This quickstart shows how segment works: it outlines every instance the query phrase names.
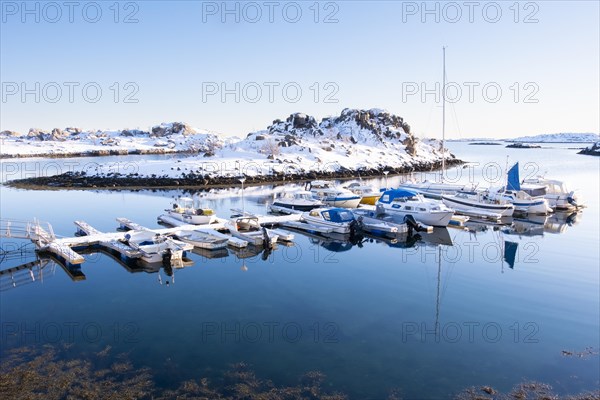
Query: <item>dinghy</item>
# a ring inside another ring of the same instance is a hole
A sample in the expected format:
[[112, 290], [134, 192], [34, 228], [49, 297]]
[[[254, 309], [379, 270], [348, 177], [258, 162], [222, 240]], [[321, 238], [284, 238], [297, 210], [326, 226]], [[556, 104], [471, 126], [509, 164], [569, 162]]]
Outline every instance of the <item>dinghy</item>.
[[278, 239], [278, 235], [274, 233], [270, 230], [261, 226], [257, 217], [246, 215], [231, 219], [226, 225], [231, 235], [237, 238], [244, 240], [253, 245], [259, 247], [271, 248], [275, 245]]
[[172, 235], [182, 242], [188, 243], [194, 246], [199, 248], [211, 250], [220, 249], [227, 247], [228, 242], [228, 238], [217, 237], [204, 232], [195, 231], [189, 230], [183, 230], [179, 231], [175, 231]]

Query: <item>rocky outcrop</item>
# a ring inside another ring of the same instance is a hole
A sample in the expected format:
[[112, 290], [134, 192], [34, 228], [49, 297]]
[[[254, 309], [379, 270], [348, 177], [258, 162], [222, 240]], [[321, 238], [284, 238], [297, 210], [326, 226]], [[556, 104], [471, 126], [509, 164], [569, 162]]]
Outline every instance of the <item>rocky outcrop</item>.
[[597, 142], [578, 152], [578, 154], [600, 156], [600, 142]]
[[1, 132], [0, 131], [0, 136], [5, 137], [20, 137], [21, 135], [20, 133], [15, 131], [6, 130]]
[[160, 125], [152, 127], [150, 137], [163, 137], [170, 136], [176, 134], [180, 134], [185, 136], [192, 135], [197, 133], [193, 128], [188, 125], [184, 123], [176, 122], [170, 123], [164, 123]]

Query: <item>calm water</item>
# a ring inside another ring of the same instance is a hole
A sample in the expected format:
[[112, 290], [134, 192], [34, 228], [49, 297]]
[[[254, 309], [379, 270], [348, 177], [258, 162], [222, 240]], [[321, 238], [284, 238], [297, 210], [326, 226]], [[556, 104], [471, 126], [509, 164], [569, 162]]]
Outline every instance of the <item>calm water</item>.
[[[86, 280], [74, 281], [58, 266], [50, 264], [43, 269], [43, 278], [15, 287], [3, 276], [0, 303], [3, 348], [56, 341], [74, 342], [76, 351], [98, 351], [111, 344], [115, 352], [127, 351], [136, 365], [151, 367], [160, 386], [169, 387], [185, 379], [203, 376], [218, 378], [230, 363], [243, 361], [252, 365], [259, 377], [271, 379], [278, 385], [295, 384], [304, 371], [319, 370], [327, 375], [328, 388], [346, 393], [353, 398], [385, 398], [392, 388], [400, 389], [405, 398], [446, 398], [471, 385], [489, 385], [504, 391], [527, 379], [549, 383], [560, 393], [574, 393], [598, 388], [600, 371], [598, 357], [565, 357], [561, 351], [583, 352], [587, 347], [600, 348], [599, 233], [599, 159], [575, 154], [574, 145], [551, 145], [548, 149], [529, 150], [507, 149], [502, 146], [470, 146], [465, 143], [449, 143], [452, 150], [460, 158], [480, 164], [448, 171], [448, 179], [486, 181], [480, 185], [499, 184], [502, 177], [494, 171], [518, 160], [521, 164], [523, 176], [538, 173], [567, 182], [589, 206], [577, 217], [563, 215], [540, 221], [515, 221], [514, 227], [472, 225], [470, 230], [439, 230], [415, 242], [394, 244], [367, 238], [352, 244], [297, 235], [295, 247], [280, 246], [270, 254], [247, 255], [244, 259], [230, 250], [228, 256], [215, 259], [192, 253], [194, 265], [167, 275], [164, 270], [132, 272], [104, 254], [89, 254], [81, 268]], [[124, 216], [150, 227], [157, 227], [156, 218], [178, 192], [23, 191], [1, 187], [1, 218], [39, 219], [51, 222], [56, 233], [70, 237], [74, 231], [73, 220], [85, 220], [100, 230], [114, 231], [117, 217]], [[229, 196], [205, 201], [223, 216], [242, 206], [239, 189]], [[245, 209], [263, 213], [269, 196], [256, 189], [245, 191]], [[35, 259], [31, 246], [25, 246], [23, 255], [4, 257], [1, 269]], [[16, 169], [22, 161], [3, 161], [3, 175], [15, 174]], [[516, 260], [512, 266], [504, 259], [504, 251], [517, 245]], [[55, 160], [29, 160], [25, 168], [42, 168]], [[27, 243], [3, 238], [2, 249], [14, 249]], [[389, 186], [398, 183], [401, 177], [389, 177]], [[436, 320], [441, 328], [435, 335]], [[383, 186], [384, 179], [373, 181]]]

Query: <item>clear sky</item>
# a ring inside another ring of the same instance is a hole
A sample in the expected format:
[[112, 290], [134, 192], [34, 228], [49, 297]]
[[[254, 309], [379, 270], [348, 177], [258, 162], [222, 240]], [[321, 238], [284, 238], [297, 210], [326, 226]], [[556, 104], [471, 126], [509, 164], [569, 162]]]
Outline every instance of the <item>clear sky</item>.
[[418, 136], [441, 137], [441, 102], [436, 100], [442, 81], [442, 46], [447, 46], [446, 64], [448, 81], [447, 138], [506, 137], [543, 133], [599, 131], [600, 17], [599, 1], [469, 2], [336, 1], [332, 2], [299, 1], [215, 2], [190, 1], [86, 2], [39, 2], [1, 1], [2, 10], [0, 70], [2, 89], [0, 129], [27, 131], [30, 127], [47, 128], [77, 126], [87, 129], [147, 128], [160, 122], [185, 121], [196, 127], [230, 135], [245, 136], [248, 132], [266, 128], [273, 120], [301, 110], [318, 118], [339, 113], [344, 108], [383, 108], [404, 117]]

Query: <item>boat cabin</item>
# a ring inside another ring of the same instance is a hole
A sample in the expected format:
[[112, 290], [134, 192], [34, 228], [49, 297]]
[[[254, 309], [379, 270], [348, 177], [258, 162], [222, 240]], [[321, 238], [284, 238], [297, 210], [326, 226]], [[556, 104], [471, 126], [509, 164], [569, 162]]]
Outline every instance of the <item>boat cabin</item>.
[[309, 215], [313, 217], [321, 218], [326, 221], [334, 222], [339, 223], [343, 223], [350, 222], [354, 220], [354, 214], [350, 211], [346, 209], [340, 208], [333, 208], [329, 209], [314, 210], [310, 211]]

